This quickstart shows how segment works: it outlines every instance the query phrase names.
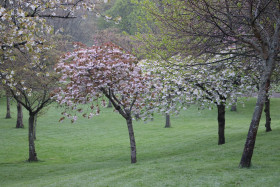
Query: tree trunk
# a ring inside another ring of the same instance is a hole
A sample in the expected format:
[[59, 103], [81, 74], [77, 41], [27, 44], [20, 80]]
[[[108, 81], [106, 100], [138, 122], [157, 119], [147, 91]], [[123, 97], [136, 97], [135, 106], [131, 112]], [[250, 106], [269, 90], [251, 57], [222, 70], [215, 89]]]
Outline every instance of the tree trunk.
[[112, 104], [110, 100], [109, 101], [107, 107], [107, 108], [111, 108], [112, 106]]
[[138, 113], [136, 114], [135, 115], [136, 121], [139, 121], [140, 119], [140, 114]]
[[37, 156], [35, 149], [34, 136], [34, 126], [35, 114], [31, 113], [29, 113], [29, 132], [28, 130], [29, 138], [29, 157], [28, 161], [30, 162], [34, 161], [38, 161]]
[[231, 111], [237, 111], [237, 107], [236, 102], [237, 104], [237, 99], [234, 99], [234, 102], [231, 107]]
[[16, 128], [23, 128], [24, 126], [23, 121], [23, 117], [22, 106], [18, 101], [17, 104], [17, 119]]
[[34, 135], [34, 140], [36, 140], [36, 134], [37, 120], [37, 113], [34, 117], [34, 133], [33, 131]]
[[271, 123], [270, 110], [270, 100], [268, 96], [266, 96], [265, 103], [265, 107], [264, 111], [266, 115], [266, 122], [265, 126], [266, 128], [266, 132], [268, 132], [272, 131], [271, 127]]
[[218, 145], [226, 144], [225, 143], [225, 105], [223, 104], [219, 104], [221, 105], [217, 105], [218, 111]]
[[270, 108], [270, 101], [268, 93], [270, 85], [270, 81], [268, 81], [266, 87], [267, 85], [266, 90], [265, 104], [265, 108], [264, 110], [266, 117], [266, 122], [265, 126], [266, 128], [266, 132], [268, 132], [272, 131], [271, 127], [271, 123]]
[[170, 119], [170, 115], [166, 113], [166, 119], [165, 128], [170, 128], [171, 126]]
[[255, 109], [252, 118], [248, 133], [243, 152], [239, 166], [243, 168], [244, 167], [249, 168], [251, 164], [251, 159], [253, 154], [256, 138], [259, 125], [266, 97], [266, 92], [267, 84], [270, 79], [273, 68], [273, 66], [268, 70], [266, 70], [261, 78], [259, 89], [258, 96]]
[[11, 118], [10, 107], [10, 98], [8, 94], [6, 92], [6, 97], [7, 103], [6, 101], [7, 108], [6, 119], [7, 119]]
[[136, 157], [136, 146], [134, 134], [132, 122], [132, 119], [130, 115], [126, 120], [127, 121], [127, 125], [128, 129], [130, 142], [131, 154], [131, 163], [135, 163], [137, 162]]

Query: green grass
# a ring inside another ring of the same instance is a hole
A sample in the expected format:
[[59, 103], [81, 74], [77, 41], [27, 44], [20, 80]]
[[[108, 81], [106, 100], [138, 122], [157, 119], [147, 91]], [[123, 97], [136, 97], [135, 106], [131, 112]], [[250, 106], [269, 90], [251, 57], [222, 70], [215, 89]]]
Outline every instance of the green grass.
[[244, 108], [238, 106], [238, 112], [231, 112], [227, 109], [226, 118], [226, 145], [217, 146], [217, 117], [216, 110], [208, 111], [198, 111], [195, 106], [178, 116], [171, 119], [172, 128], [164, 128], [164, 118], [158, 115], [153, 122], [146, 123], [140, 122], [134, 122], [138, 162], [130, 165], [130, 154], [128, 134], [125, 121], [121, 116], [109, 109], [104, 109], [99, 116], [95, 117], [90, 120], [79, 118], [76, 124], [72, 124], [67, 121], [58, 124], [59, 110], [55, 108], [50, 108], [46, 115], [38, 119], [36, 149], [40, 161], [36, 163], [29, 163], [25, 161], [28, 157], [27, 126], [27, 112], [24, 113], [26, 129], [15, 129], [16, 115], [15, 102], [12, 107], [12, 119], [5, 119], [5, 102], [1, 99], [0, 122], [0, 186], [108, 186], [132, 187], [143, 186], [241, 186], [280, 186], [280, 146], [279, 142], [280, 134], [280, 99], [272, 99], [271, 105], [272, 117], [272, 132], [265, 133], [264, 121], [261, 122], [252, 162], [253, 166], [249, 169], [242, 169], [238, 168], [252, 113], [254, 107], [255, 99], [251, 99]]

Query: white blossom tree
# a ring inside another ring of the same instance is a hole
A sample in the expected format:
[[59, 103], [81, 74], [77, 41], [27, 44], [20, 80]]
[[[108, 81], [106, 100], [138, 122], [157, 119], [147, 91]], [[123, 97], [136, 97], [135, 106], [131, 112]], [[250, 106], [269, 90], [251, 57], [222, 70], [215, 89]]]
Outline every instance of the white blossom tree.
[[[54, 59], [50, 60], [47, 57], [40, 60], [40, 65], [34, 67], [30, 62], [28, 56], [21, 53], [14, 53], [15, 58], [13, 61], [7, 60], [6, 63], [1, 65], [1, 69], [5, 67], [4, 65], [8, 65], [8, 67], [12, 71], [8, 73], [4, 72], [0, 74], [1, 79], [7, 90], [9, 90], [14, 98], [18, 104], [18, 112], [20, 109], [21, 105], [28, 111], [29, 115], [28, 129], [29, 155], [28, 162], [37, 161], [38, 159], [35, 147], [34, 138], [35, 140], [34, 125], [35, 117], [44, 107], [48, 105], [52, 102], [50, 98], [52, 92], [56, 86], [57, 79], [56, 75], [53, 71], [49, 71], [53, 68], [55, 61]], [[19, 113], [18, 119], [22, 118], [22, 114]]]
[[[192, 101], [187, 87], [184, 87], [184, 71], [177, 71], [167, 68], [169, 60], [141, 60], [138, 64], [148, 76], [152, 77], [148, 84], [152, 91], [150, 93], [153, 95], [146, 95], [146, 103], [153, 103], [152, 107], [154, 111], [148, 108], [145, 109], [154, 112], [162, 113], [166, 117], [165, 124], [166, 129], [172, 125], [170, 119], [171, 115], [178, 115], [181, 109], [186, 109], [194, 101]], [[175, 58], [170, 60], [175, 61]]]
[[[55, 85], [55, 77], [53, 75], [51, 66], [42, 54], [52, 49], [53, 45], [50, 41], [50, 36], [53, 32], [53, 28], [47, 24], [46, 19], [75, 19], [75, 10], [93, 11], [97, 1], [87, 0], [5, 0], [0, 2], [0, 73], [2, 81], [11, 92], [14, 98], [24, 107], [29, 111], [29, 130], [28, 134], [29, 144], [29, 157], [28, 161], [38, 161], [35, 149], [34, 138], [34, 119], [37, 113], [50, 102], [50, 93]], [[21, 59], [22, 63], [19, 63]]]
[[[233, 55], [232, 58], [236, 58], [245, 57], [250, 60], [257, 59], [261, 64], [261, 68], [257, 103], [253, 114], [239, 167], [250, 167], [258, 129], [261, 116], [265, 101], [267, 84], [270, 80], [276, 64], [279, 64], [280, 44], [280, 8], [278, 0], [237, 0], [233, 1], [227, 0], [216, 1], [206, 0], [189, 1], [167, 0], [158, 0], [160, 1], [149, 0], [141, 1], [152, 21], [156, 22], [160, 32], [164, 36], [161, 45], [149, 45], [151, 43], [148, 37], [144, 38], [147, 44], [153, 48], [158, 49], [160, 48], [165, 51], [178, 52], [186, 56], [190, 54], [201, 55], [214, 55], [221, 54], [221, 50], [234, 46], [236, 50], [232, 51], [228, 51], [227, 55]], [[171, 38], [172, 42], [165, 46], [167, 37]], [[224, 53], [225, 59], [227, 61], [226, 55]]]
[[172, 57], [167, 60], [147, 60], [142, 62], [143, 69], [153, 75], [153, 81], [157, 80], [157, 84], [154, 84], [155, 92], [160, 92], [156, 95], [160, 97], [152, 100], [157, 103], [153, 105], [160, 111], [169, 114], [170, 112], [179, 113], [182, 108], [186, 108], [189, 104], [196, 103], [202, 109], [207, 108], [212, 109], [213, 105], [217, 107], [218, 113], [218, 144], [220, 145], [225, 143], [225, 113], [226, 105], [232, 105], [236, 98], [244, 94], [249, 94], [254, 91], [251, 77], [244, 74], [244, 69], [248, 68], [241, 62], [230, 61], [226, 62], [214, 63], [213, 62], [219, 61], [220, 56], [218, 55], [211, 58], [195, 58], [189, 57], [183, 58], [178, 55]]

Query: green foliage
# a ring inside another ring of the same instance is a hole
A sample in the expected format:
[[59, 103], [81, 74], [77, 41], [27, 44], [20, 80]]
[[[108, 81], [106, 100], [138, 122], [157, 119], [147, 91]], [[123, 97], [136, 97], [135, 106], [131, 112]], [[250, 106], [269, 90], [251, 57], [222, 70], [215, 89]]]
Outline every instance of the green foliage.
[[278, 86], [275, 86], [275, 92], [280, 93], [280, 85], [276, 85]]
[[[36, 146], [40, 161], [36, 163], [30, 163], [23, 161], [28, 158], [27, 148], [28, 142], [27, 134], [28, 128], [20, 129], [15, 129], [15, 119], [0, 120], [0, 181], [1, 187], [24, 186], [133, 186], [222, 186], [280, 186], [279, 174], [279, 167], [280, 163], [279, 136], [280, 129], [278, 125], [280, 121], [279, 114], [280, 99], [272, 99], [271, 106], [273, 132], [265, 133], [264, 121], [261, 122], [256, 144], [256, 148], [251, 169], [239, 169], [238, 165], [251, 116], [256, 100], [252, 98], [243, 108], [238, 105], [238, 112], [226, 112], [226, 144], [221, 146], [216, 145], [217, 133], [216, 110], [206, 110], [200, 111], [194, 106], [177, 117], [171, 117], [172, 128], [168, 129], [164, 128], [164, 117], [156, 116], [153, 122], [146, 124], [135, 122], [135, 134], [137, 142], [138, 163], [134, 165], [129, 164], [129, 149], [126, 123], [117, 113], [113, 113], [111, 109], [104, 109], [101, 115], [91, 120], [79, 119], [78, 124], [70, 124], [70, 122], [58, 123], [60, 112], [57, 108], [51, 108], [45, 115], [38, 119], [37, 136]], [[27, 124], [27, 112], [24, 110], [24, 124]], [[15, 104], [12, 108], [12, 116], [16, 116]], [[3, 109], [5, 100], [2, 98], [0, 105]], [[0, 115], [4, 116], [5, 110], [0, 110]]]
[[[183, 10], [183, 6], [182, 2], [178, 1], [170, 0], [164, 0], [159, 2], [161, 3], [156, 3], [152, 0], [144, 0], [140, 1], [139, 5], [146, 14], [141, 17], [141, 24], [138, 25], [138, 30], [142, 30], [146, 32], [138, 32], [136, 36], [138, 42], [142, 44], [138, 49], [138, 55], [139, 53], [146, 58], [151, 59], [167, 59], [179, 53], [184, 55], [189, 53], [189, 47], [187, 44], [187, 37], [177, 37], [177, 34], [172, 30], [173, 26], [172, 24], [166, 26], [166, 21], [171, 20], [174, 22], [178, 22], [187, 26], [188, 19], [181, 20], [182, 18], [177, 16], [183, 14], [182, 12], [177, 12]], [[168, 8], [168, 4], [177, 5], [178, 9], [166, 9], [163, 7], [167, 6]], [[197, 37], [197, 42], [201, 42], [201, 38]]]
[[139, 21], [139, 17], [143, 16], [143, 13], [139, 6], [132, 0], [116, 0], [114, 4], [110, 9], [105, 12], [105, 15], [111, 15], [115, 16], [117, 15], [121, 17], [121, 21], [120, 21], [116, 24], [117, 23], [113, 20], [107, 20], [107, 21], [103, 18], [101, 17], [98, 22], [98, 25], [100, 29], [105, 29], [115, 27], [113, 28], [118, 28], [120, 31], [125, 32], [131, 35], [134, 35], [137, 31], [137, 24]]

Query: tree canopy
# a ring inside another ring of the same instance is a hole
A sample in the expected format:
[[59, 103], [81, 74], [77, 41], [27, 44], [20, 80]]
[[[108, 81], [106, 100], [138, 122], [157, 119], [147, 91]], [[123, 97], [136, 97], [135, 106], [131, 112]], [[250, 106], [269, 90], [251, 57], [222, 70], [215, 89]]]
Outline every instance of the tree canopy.
[[160, 57], [167, 58], [177, 53], [187, 56], [192, 55], [199, 56], [203, 54], [209, 56], [220, 55], [222, 59], [220, 62], [236, 58], [243, 58], [251, 60], [256, 66], [260, 61], [261, 63], [258, 99], [255, 110], [253, 115], [243, 153], [240, 163], [240, 167], [250, 167], [252, 157], [258, 128], [264, 104], [266, 92], [271, 76], [276, 64], [279, 60], [280, 47], [279, 43], [280, 37], [280, 18], [279, 1], [275, 0], [241, 1], [230, 1], [226, 0], [220, 1], [210, 1], [206, 0], [190, 1], [164, 0], [158, 1], [147, 0], [142, 2], [143, 6], [149, 14], [150, 19], [154, 20], [160, 32], [153, 36], [153, 34], [141, 36], [147, 53], [151, 53], [158, 52]]

